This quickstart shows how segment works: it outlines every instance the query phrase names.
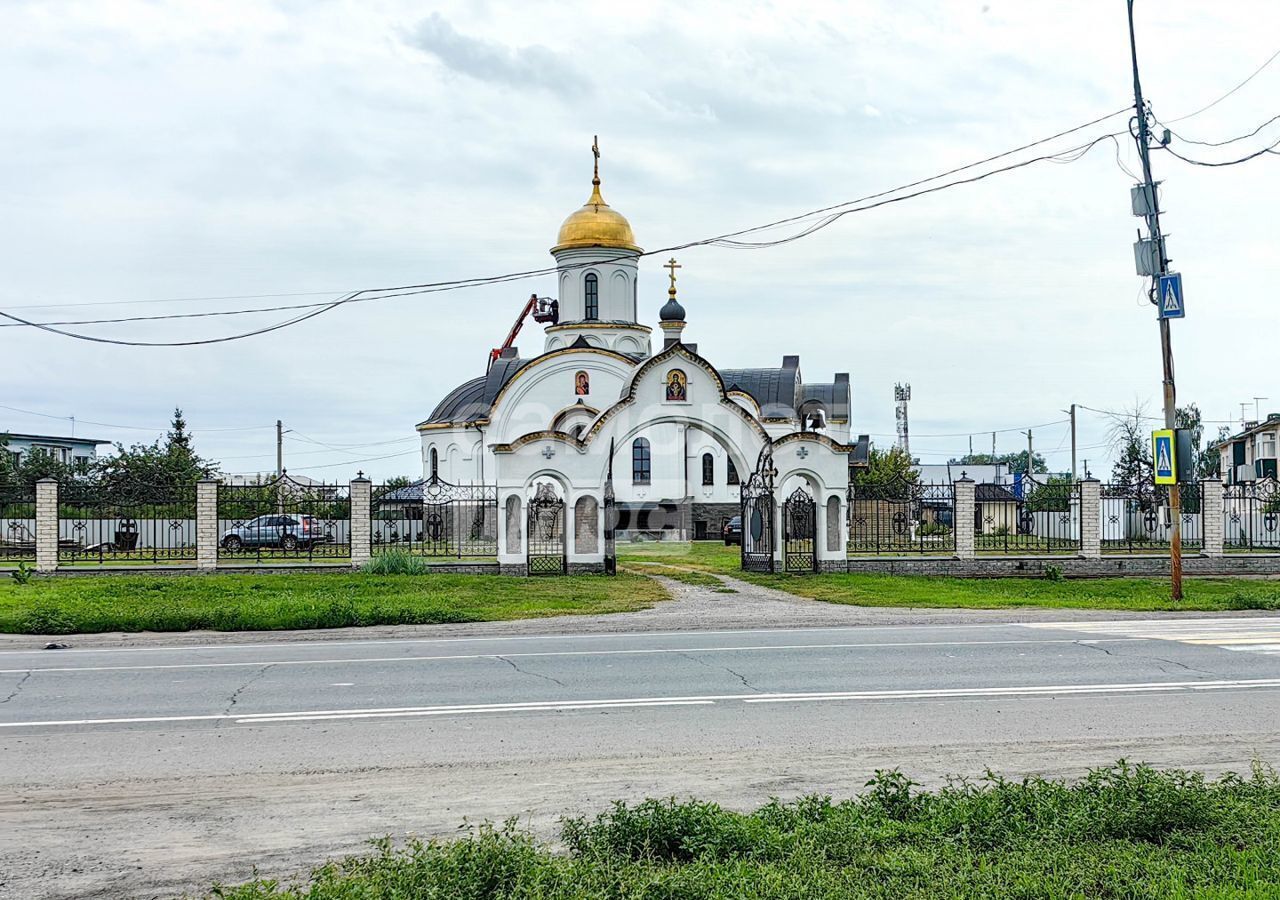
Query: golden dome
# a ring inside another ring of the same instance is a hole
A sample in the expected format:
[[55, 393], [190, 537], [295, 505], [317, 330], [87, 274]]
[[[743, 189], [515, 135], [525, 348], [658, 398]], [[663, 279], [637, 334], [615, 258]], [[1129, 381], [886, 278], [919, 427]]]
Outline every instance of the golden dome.
[[566, 249], [598, 247], [613, 248], [640, 252], [641, 248], [636, 245], [632, 229], [627, 219], [604, 201], [600, 191], [600, 181], [598, 167], [599, 154], [598, 147], [593, 143], [593, 149], [596, 159], [592, 193], [585, 204], [566, 218], [560, 228], [555, 246], [551, 250], [552, 254]]

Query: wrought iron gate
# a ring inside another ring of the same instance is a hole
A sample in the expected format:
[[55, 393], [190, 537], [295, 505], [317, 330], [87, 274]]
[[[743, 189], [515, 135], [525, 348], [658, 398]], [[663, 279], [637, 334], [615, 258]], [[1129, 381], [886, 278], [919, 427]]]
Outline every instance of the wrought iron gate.
[[744, 571], [761, 572], [774, 572], [774, 505], [773, 482], [776, 471], [772, 464], [771, 454], [767, 447], [761, 454], [756, 470], [741, 487], [741, 566]]
[[604, 492], [603, 512], [604, 540], [604, 569], [606, 575], [617, 575], [616, 546], [616, 533], [617, 517], [615, 495], [613, 480], [613, 465], [614, 443], [611, 438], [609, 460]]
[[784, 572], [817, 572], [816, 539], [816, 502], [805, 486], [799, 486], [788, 496], [784, 504], [783, 516], [784, 536]]
[[527, 567], [529, 575], [561, 575], [567, 572], [567, 536], [564, 500], [557, 495], [554, 487], [548, 483], [542, 483], [537, 486], [533, 499], [529, 501], [527, 552]]

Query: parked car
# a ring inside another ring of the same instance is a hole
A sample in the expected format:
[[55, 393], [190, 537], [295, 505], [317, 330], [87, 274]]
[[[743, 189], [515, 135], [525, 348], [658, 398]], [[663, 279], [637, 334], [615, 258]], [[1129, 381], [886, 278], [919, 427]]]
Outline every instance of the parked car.
[[734, 516], [723, 526], [723, 538], [725, 546], [742, 544], [742, 525], [741, 516]]
[[307, 549], [330, 540], [321, 521], [313, 516], [304, 514], [288, 515], [275, 514], [260, 516], [228, 530], [221, 542], [222, 548], [232, 553], [247, 547], [276, 547], [286, 550]]

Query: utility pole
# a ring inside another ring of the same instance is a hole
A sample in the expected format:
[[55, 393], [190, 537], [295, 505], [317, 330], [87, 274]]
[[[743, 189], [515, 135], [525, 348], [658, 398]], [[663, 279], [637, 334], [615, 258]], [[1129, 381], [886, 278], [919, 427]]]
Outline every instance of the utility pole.
[[994, 465], [995, 461], [996, 451], [996, 433], [994, 430], [992, 433], [991, 457], [991, 461]]
[[1076, 416], [1077, 404], [1072, 403], [1069, 412], [1070, 418], [1072, 482], [1074, 483], [1078, 480], [1077, 475], [1077, 421]]
[[[1139, 73], [1133, 12], [1134, 0], [1127, 0], [1128, 23], [1130, 40], [1137, 133], [1135, 137], [1141, 161], [1144, 179], [1142, 189], [1146, 192], [1144, 211], [1156, 264], [1150, 295], [1153, 303], [1159, 304], [1158, 280], [1169, 271], [1163, 236], [1160, 229], [1157, 188], [1153, 179], [1149, 152], [1150, 130], [1148, 114], [1142, 93]], [[1158, 319], [1161, 341], [1163, 376], [1163, 400], [1165, 429], [1174, 429], [1176, 417], [1176, 392], [1169, 320], [1161, 315]], [[1175, 601], [1183, 598], [1182, 582], [1180, 486], [1175, 482], [1169, 486], [1171, 525], [1171, 555], [1172, 597]]]
[[1026, 433], [1027, 439], [1027, 461], [1026, 474], [1028, 477], [1032, 475], [1033, 471], [1033, 455], [1032, 430], [1028, 429]]
[[282, 421], [278, 419], [276, 423], [276, 434], [277, 478], [283, 475], [283, 434]]

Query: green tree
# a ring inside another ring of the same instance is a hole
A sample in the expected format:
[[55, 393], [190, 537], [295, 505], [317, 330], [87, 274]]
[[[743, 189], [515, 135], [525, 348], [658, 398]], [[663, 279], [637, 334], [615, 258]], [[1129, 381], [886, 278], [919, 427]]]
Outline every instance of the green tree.
[[909, 496], [911, 486], [918, 482], [919, 474], [914, 468], [912, 458], [900, 448], [894, 446], [887, 450], [871, 448], [867, 467], [856, 470], [853, 479], [854, 488], [860, 495], [885, 499], [905, 499]]
[[[1027, 451], [1023, 451], [1000, 454], [995, 456], [985, 453], [967, 454], [961, 457], [951, 459], [949, 464], [963, 466], [1005, 464], [1011, 472], [1020, 472], [1025, 473], [1027, 469]], [[1035, 451], [1032, 457], [1033, 473], [1043, 474], [1049, 471], [1045, 457]]]
[[218, 465], [195, 454], [181, 409], [175, 409], [170, 429], [163, 441], [157, 441], [150, 444], [137, 443], [127, 448], [121, 443], [115, 444], [116, 454], [99, 458], [92, 472], [94, 480], [108, 490], [127, 492], [150, 488], [173, 489], [191, 487], [197, 480], [215, 476], [218, 472]]

